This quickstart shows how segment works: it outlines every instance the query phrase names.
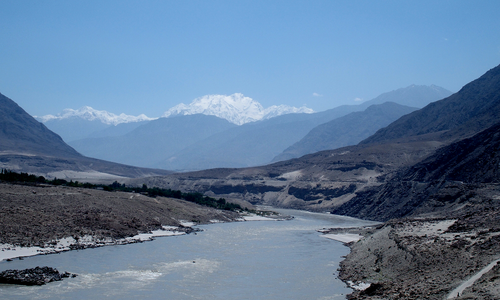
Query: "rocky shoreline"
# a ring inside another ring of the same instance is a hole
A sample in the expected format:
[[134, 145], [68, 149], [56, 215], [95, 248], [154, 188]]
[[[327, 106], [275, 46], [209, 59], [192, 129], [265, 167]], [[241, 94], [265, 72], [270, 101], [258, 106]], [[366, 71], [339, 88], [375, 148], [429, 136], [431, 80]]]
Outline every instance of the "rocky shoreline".
[[323, 230], [322, 233], [349, 233], [364, 236], [359, 241], [346, 243], [352, 250], [340, 264], [339, 278], [356, 290], [346, 297], [350, 299], [500, 299], [500, 265], [494, 264], [483, 274], [479, 274], [478, 279], [458, 292], [454, 290], [500, 257], [500, 230], [499, 213], [495, 210], [486, 210], [473, 214], [468, 214], [455, 218], [418, 218], [389, 221], [377, 227]]

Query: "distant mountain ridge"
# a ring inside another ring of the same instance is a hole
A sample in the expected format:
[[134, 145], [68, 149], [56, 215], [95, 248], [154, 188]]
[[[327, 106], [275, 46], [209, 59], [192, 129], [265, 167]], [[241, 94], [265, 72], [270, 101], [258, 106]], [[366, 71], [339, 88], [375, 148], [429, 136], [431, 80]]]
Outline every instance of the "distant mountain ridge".
[[308, 154], [320, 151], [339, 148], [356, 144], [373, 134], [379, 129], [388, 125], [402, 116], [418, 109], [391, 102], [387, 102], [382, 104], [376, 104], [369, 106], [365, 111], [355, 112], [319, 125], [313, 129], [299, 141], [287, 148], [279, 155], [274, 158], [273, 162], [296, 158]]
[[381, 104], [387, 102], [392, 102], [411, 107], [422, 108], [432, 102], [443, 99], [451, 95], [453, 92], [433, 84], [428, 86], [426, 85], [417, 85], [413, 84], [407, 87], [398, 89], [384, 93], [371, 100], [364, 102], [359, 105], [365, 108], [375, 104]]
[[[140, 125], [124, 135], [89, 138], [69, 142], [69, 144], [78, 149], [83, 154], [90, 157], [94, 157], [115, 162], [138, 166], [158, 168], [158, 162], [163, 160], [186, 147], [201, 140], [218, 133], [237, 126], [226, 120], [212, 116], [197, 114], [198, 115], [179, 116], [168, 118], [160, 118]], [[123, 126], [128, 124], [119, 124]]]
[[447, 139], [464, 138], [483, 130], [495, 124], [500, 118], [500, 93], [497, 91], [500, 86], [500, 65], [487, 72], [479, 78], [467, 84], [458, 92], [445, 99], [431, 103], [422, 109], [414, 112], [403, 117], [386, 127], [380, 130], [370, 137], [360, 143], [363, 144], [382, 143], [400, 138], [417, 137], [421, 139], [429, 138], [430, 134], [438, 134]]
[[84, 106], [77, 110], [71, 109], [64, 109], [62, 113], [55, 115], [47, 115], [39, 117], [36, 116], [34, 117], [44, 123], [54, 120], [60, 120], [78, 117], [84, 120], [93, 121], [97, 120], [104, 124], [111, 125], [117, 125], [123, 123], [137, 122], [154, 120], [158, 118], [150, 118], [143, 114], [136, 116], [127, 115], [123, 113], [119, 115], [114, 114], [106, 111], [93, 109], [92, 107], [88, 106]]
[[259, 121], [286, 114], [295, 113], [314, 113], [312, 109], [305, 107], [298, 108], [285, 105], [274, 106], [264, 109], [260, 103], [240, 93], [236, 93], [231, 95], [208, 95], [195, 99], [188, 105], [182, 103], [170, 109], [163, 114], [163, 117], [167, 117], [179, 115], [186, 115], [199, 114], [212, 115], [229, 121], [235, 124], [240, 125], [251, 122]]
[[[162, 178], [151, 178], [146, 183], [168, 188], [204, 193], [208, 195], [246, 200], [253, 204], [331, 212], [361, 218], [384, 221], [394, 218], [418, 216], [429, 217], [466, 212], [471, 206], [484, 201], [497, 202], [498, 194], [500, 151], [500, 65], [463, 87], [459, 92], [400, 118], [357, 145], [313, 153], [297, 158], [266, 165], [237, 169], [222, 168], [170, 175]], [[345, 113], [350, 107], [344, 107]], [[481, 194], [476, 192], [481, 188]]]

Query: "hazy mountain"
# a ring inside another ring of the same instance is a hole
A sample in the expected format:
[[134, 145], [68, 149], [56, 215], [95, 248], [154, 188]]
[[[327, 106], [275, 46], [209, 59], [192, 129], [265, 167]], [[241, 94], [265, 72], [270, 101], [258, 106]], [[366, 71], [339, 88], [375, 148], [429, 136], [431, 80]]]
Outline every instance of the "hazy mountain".
[[[216, 128], [211, 135], [198, 134], [195, 129], [184, 137], [176, 136], [177, 143], [172, 143], [171, 133], [165, 135], [162, 130], [172, 130], [177, 121], [159, 121], [149, 127], [145, 124], [149, 121], [136, 122], [138, 117], [121, 117], [105, 112], [82, 108], [77, 111], [69, 110], [55, 117], [48, 118], [47, 126], [57, 132], [81, 153], [90, 156], [117, 162], [146, 167], [159, 167], [175, 170], [195, 170], [218, 167], [245, 167], [265, 164], [305, 136], [314, 127], [353, 112], [365, 110], [368, 104], [388, 99], [405, 103], [419, 96], [422, 104], [439, 99], [444, 89], [433, 86], [412, 86], [387, 93], [360, 105], [346, 105], [318, 113], [289, 113], [298, 109], [282, 106], [275, 106], [265, 109], [257, 102], [240, 94], [228, 96], [215, 95], [198, 98], [188, 106], [182, 104], [166, 113], [170, 120], [176, 113], [178, 118], [184, 114], [214, 114], [237, 123], [250, 122], [239, 126], [232, 126], [220, 131]], [[179, 133], [184, 132], [184, 124], [179, 123]], [[140, 128], [150, 128], [142, 131], [131, 132]], [[163, 129], [158, 124], [168, 126]], [[254, 120], [264, 118], [258, 122]], [[119, 122], [127, 122], [114, 125]]]
[[212, 116], [197, 114], [199, 115], [180, 116], [169, 118], [160, 118], [144, 124], [121, 136], [109, 136], [98, 138], [87, 138], [69, 143], [80, 152], [85, 155], [115, 162], [144, 167], [158, 167], [157, 163], [165, 159], [180, 150], [198, 141], [236, 126], [225, 120]]
[[99, 120], [87, 120], [77, 117], [70, 117], [72, 118], [50, 120], [44, 123], [48, 128], [62, 137], [64, 141], [68, 143], [72, 141], [82, 139], [87, 137], [95, 132], [101, 131], [105, 129], [114, 126], [103, 123]]
[[450, 96], [453, 93], [443, 88], [435, 85], [426, 86], [424, 85], [411, 85], [407, 87], [384, 93], [369, 101], [363, 102], [360, 106], [364, 108], [376, 104], [381, 104], [387, 102], [392, 102], [411, 107], [422, 108], [430, 103]]
[[356, 144], [373, 134], [379, 129], [388, 125], [400, 117], [418, 109], [401, 105], [391, 102], [369, 106], [366, 110], [359, 112], [354, 112], [347, 115], [322, 124], [314, 128], [302, 139], [286, 149], [279, 155], [274, 158], [273, 161], [280, 161], [294, 158], [319, 151], [338, 148]]
[[44, 125], [36, 120], [27, 113], [13, 101], [0, 93], [0, 150], [4, 154], [45, 155], [67, 157], [79, 157], [80, 154], [64, 142], [61, 137], [51, 131]]
[[147, 124], [147, 123], [151, 121], [137, 121], [139, 122], [122, 123], [113, 126], [109, 126], [99, 130], [95, 130], [80, 139], [82, 139], [87, 137], [90, 138], [96, 138], [113, 137], [122, 136], [132, 131], [140, 126]]
[[[150, 118], [142, 114], [138, 116], [132, 116], [123, 114], [117, 115], [104, 111], [95, 110], [87, 105], [77, 110], [66, 109], [61, 113], [57, 115], [47, 115], [35, 118], [44, 123], [48, 128], [57, 133], [67, 142], [78, 140], [93, 136], [95, 137], [109, 136], [123, 135], [144, 122], [154, 120], [154, 118]], [[130, 125], [122, 125], [124, 124], [132, 124]]]
[[[362, 144], [381, 143], [400, 138], [417, 137], [420, 139], [452, 139], [466, 137], [485, 129], [496, 123], [500, 118], [500, 95], [499, 91], [500, 83], [500, 67], [495, 67], [479, 78], [466, 85], [458, 92], [447, 98], [430, 104], [420, 110], [405, 116], [388, 126], [380, 130], [375, 134], [362, 142]], [[436, 134], [441, 137], [435, 137]]]
[[245, 167], [268, 163], [273, 157], [306, 133], [317, 124], [318, 120], [316, 120], [307, 114], [289, 114], [258, 122], [250, 123], [235, 127], [206, 138], [178, 151], [162, 162], [159, 166], [171, 170], [195, 170], [220, 167]]
[[10, 99], [0, 93], [0, 167], [16, 171], [27, 172], [48, 176], [56, 176], [60, 178], [67, 178], [90, 181], [97, 180], [115, 180], [120, 178], [159, 175], [164, 175], [170, 173], [166, 171], [132, 167], [85, 157], [66, 144], [59, 136], [51, 131], [43, 124], [36, 120]]
[[264, 109], [260, 103], [239, 93], [228, 95], [208, 95], [195, 99], [188, 105], [182, 103], [170, 109], [164, 113], [163, 117], [167, 117], [179, 115], [186, 115], [199, 114], [212, 115], [229, 121], [234, 124], [241, 125], [247, 123], [270, 118], [285, 114], [294, 113], [313, 113], [313, 110], [306, 107], [297, 108], [284, 105], [274, 106]]
[[57, 115], [48, 115], [42, 116], [37, 118], [44, 123], [53, 120], [60, 120], [78, 117], [79, 118], [85, 120], [92, 121], [97, 120], [104, 124], [111, 125], [117, 125], [121, 123], [128, 123], [132, 122], [149, 121], [157, 118], [150, 118], [143, 114], [141, 114], [138, 116], [134, 116], [123, 114], [117, 115], [110, 113], [106, 111], [102, 111], [96, 110], [88, 106], [84, 106], [77, 110], [70, 109], [66, 109], [61, 113]]

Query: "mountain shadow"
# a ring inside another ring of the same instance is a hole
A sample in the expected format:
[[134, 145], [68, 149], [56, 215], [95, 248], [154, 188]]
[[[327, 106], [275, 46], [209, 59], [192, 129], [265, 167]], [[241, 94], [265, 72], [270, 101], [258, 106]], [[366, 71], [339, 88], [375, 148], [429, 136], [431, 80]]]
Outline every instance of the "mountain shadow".
[[70, 142], [72, 146], [86, 156], [94, 157], [105, 160], [144, 167], [159, 167], [158, 162], [163, 160], [180, 150], [198, 141], [236, 126], [226, 120], [211, 116], [199, 114], [195, 115], [178, 116], [169, 118], [160, 118], [156, 120], [150, 121], [136, 128], [123, 136], [111, 136], [99, 138], [88, 138], [76, 141]]

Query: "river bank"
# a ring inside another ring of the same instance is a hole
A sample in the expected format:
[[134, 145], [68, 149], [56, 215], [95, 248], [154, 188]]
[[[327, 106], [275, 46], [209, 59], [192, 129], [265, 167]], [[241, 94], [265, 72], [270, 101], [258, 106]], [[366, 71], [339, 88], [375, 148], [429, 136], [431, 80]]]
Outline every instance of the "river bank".
[[[450, 218], [419, 218], [389, 221], [376, 228], [354, 228], [346, 230], [335, 229], [322, 231], [327, 234], [347, 234], [364, 236], [358, 241], [353, 241], [346, 243], [352, 250], [340, 264], [339, 278], [356, 290], [346, 297], [351, 299], [500, 299], [500, 267], [495, 263], [500, 257], [500, 215], [498, 210], [489, 209]], [[469, 280], [468, 284], [457, 290], [459, 286]], [[483, 269], [489, 265], [489, 269]]]
[[183, 200], [161, 197], [148, 197], [139, 193], [116, 192], [60, 186], [38, 185], [23, 185], [0, 183], [0, 261], [27, 256], [40, 255], [105, 246], [130, 244], [152, 240], [157, 237], [188, 234], [199, 230], [194, 225], [241, 221], [283, 220], [289, 217], [260, 210], [258, 214], [214, 209]]
[[37, 252], [64, 250], [71, 248], [98, 246], [102, 244], [117, 244], [135, 242], [139, 234], [150, 234], [155, 231], [159, 234], [186, 233], [193, 230], [185, 224], [207, 224], [215, 222], [231, 222], [242, 218], [238, 212], [219, 210], [202, 206], [183, 200], [161, 197], [152, 198], [138, 193], [110, 192], [100, 190], [55, 186], [31, 186], [0, 183], [0, 244], [4, 254], [8, 248], [34, 248]]

